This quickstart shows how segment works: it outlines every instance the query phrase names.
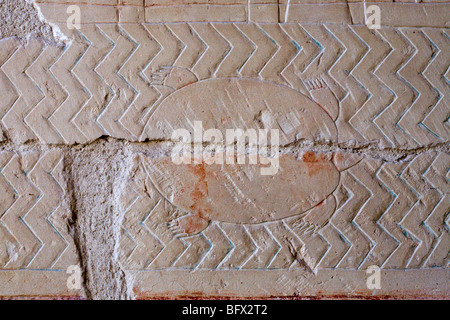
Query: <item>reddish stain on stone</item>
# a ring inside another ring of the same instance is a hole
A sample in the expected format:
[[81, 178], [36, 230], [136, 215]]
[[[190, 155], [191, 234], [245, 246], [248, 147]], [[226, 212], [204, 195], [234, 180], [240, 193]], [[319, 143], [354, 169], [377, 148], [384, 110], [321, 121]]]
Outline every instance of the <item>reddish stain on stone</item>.
[[188, 216], [183, 219], [180, 220], [180, 227], [188, 234], [195, 234], [202, 230], [207, 226], [209, 222], [204, 219], [199, 215], [191, 215], [193, 216]]
[[330, 170], [330, 168], [328, 164], [330, 161], [327, 156], [328, 155], [324, 154], [319, 155], [311, 151], [308, 151], [303, 154], [301, 159], [306, 165], [308, 169], [308, 174], [310, 177], [314, 175], [319, 174], [325, 170]]
[[205, 164], [201, 164], [199, 165], [190, 165], [189, 168], [197, 177], [198, 175], [198, 181], [195, 183], [194, 188], [190, 195], [193, 202], [195, 202], [189, 208], [200, 217], [207, 219], [207, 213], [212, 212], [208, 203], [208, 185], [206, 179], [206, 173]]
[[320, 292], [313, 295], [297, 295], [275, 296], [271, 295], [265, 296], [248, 296], [238, 295], [230, 293], [221, 295], [210, 295], [200, 292], [195, 292], [195, 291], [177, 294], [169, 292], [156, 295], [149, 292], [144, 292], [134, 288], [137, 300], [404, 300], [410, 299], [419, 300], [425, 300], [429, 299], [438, 300], [445, 300], [447, 296], [436, 296], [424, 294], [423, 295], [409, 294], [396, 294], [374, 295], [368, 292], [360, 292], [336, 294], [328, 294]]
[[319, 161], [315, 153], [311, 151], [308, 151], [304, 153], [302, 158], [304, 162], [309, 163], [314, 163]]
[[0, 296], [0, 300], [85, 300], [87, 299], [81, 296], [61, 296], [41, 295], [32, 296], [30, 295], [18, 295], [16, 296]]

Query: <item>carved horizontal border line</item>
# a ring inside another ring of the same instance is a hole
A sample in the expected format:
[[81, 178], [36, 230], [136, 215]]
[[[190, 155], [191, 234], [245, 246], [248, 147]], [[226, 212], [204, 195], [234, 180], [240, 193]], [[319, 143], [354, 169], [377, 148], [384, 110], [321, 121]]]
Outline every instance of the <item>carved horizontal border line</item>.
[[[137, 23], [204, 22], [266, 22], [273, 23], [284, 22], [307, 23], [358, 24], [364, 24], [364, 1], [316, 0], [219, 0], [211, 1], [185, 0], [175, 1], [133, 0], [124, 1], [119, 0], [71, 1], [63, 0], [36, 0], [45, 17], [49, 22], [58, 23], [66, 22], [68, 16], [67, 8], [72, 5], [76, 5], [80, 7], [82, 15], [81, 23], [85, 24], [100, 23]], [[382, 15], [381, 24], [385, 26], [402, 27], [448, 27], [447, 17], [450, 6], [443, 1], [438, 0], [425, 3], [404, 2], [374, 1], [366, 2], [366, 7], [374, 4], [380, 7]]]

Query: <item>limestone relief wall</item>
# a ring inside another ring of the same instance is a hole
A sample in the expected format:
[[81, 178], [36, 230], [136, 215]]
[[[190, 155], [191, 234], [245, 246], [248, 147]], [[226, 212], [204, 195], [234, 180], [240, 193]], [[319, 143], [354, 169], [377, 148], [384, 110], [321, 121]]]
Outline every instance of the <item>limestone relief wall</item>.
[[[448, 73], [450, 64], [449, 33], [450, 5], [446, 1], [272, 0], [0, 0], [0, 298], [142, 299], [188, 297], [303, 298], [449, 298], [450, 123], [450, 97]], [[174, 150], [188, 151], [175, 160]]]

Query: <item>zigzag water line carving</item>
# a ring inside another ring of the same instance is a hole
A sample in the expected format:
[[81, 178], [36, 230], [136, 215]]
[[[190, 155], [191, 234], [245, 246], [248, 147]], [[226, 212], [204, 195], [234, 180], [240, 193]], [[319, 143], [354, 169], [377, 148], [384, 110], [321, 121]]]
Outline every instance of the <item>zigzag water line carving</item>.
[[58, 151], [49, 151], [44, 153], [32, 152], [21, 154], [10, 152], [0, 152], [0, 269], [5, 270], [27, 269], [52, 270], [64, 270], [70, 265], [76, 264], [74, 252], [74, 246], [68, 231], [67, 222], [69, 213], [62, 205], [62, 201], [65, 194], [65, 184], [62, 174], [62, 153]]
[[413, 148], [432, 145], [448, 141], [450, 133], [449, 118], [449, 86], [447, 76], [450, 59], [447, 48], [449, 40], [446, 30], [430, 28], [383, 28], [378, 31], [369, 30], [364, 26], [230, 23], [226, 24], [203, 23], [149, 25], [145, 24], [101, 25], [85, 25], [80, 31], [62, 30], [74, 39], [64, 47], [46, 46], [37, 40], [32, 40], [23, 48], [14, 38], [0, 41], [0, 87], [2, 94], [0, 105], [0, 117], [5, 136], [18, 143], [35, 140], [45, 143], [84, 143], [105, 135], [139, 142], [143, 129], [154, 109], [165, 95], [164, 88], [155, 81], [155, 74], [163, 68], [172, 66], [190, 69], [200, 79], [231, 77], [251, 78], [283, 84], [308, 95], [305, 84], [308, 80], [319, 78], [326, 82], [341, 103], [338, 121], [339, 141], [361, 144], [372, 142], [379, 143], [380, 147]]
[[450, 158], [449, 154], [424, 153], [407, 162], [387, 162], [366, 158], [347, 172], [342, 173], [340, 185], [335, 195], [337, 203], [335, 209], [320, 216], [307, 216], [301, 220], [295, 217], [273, 222], [254, 225], [240, 225], [215, 222], [199, 235], [186, 238], [176, 238], [171, 232], [167, 224], [178, 210], [160, 195], [154, 187], [138, 158], [130, 184], [124, 192], [122, 201], [125, 213], [121, 242], [121, 263], [129, 270], [184, 269], [240, 270], [251, 269], [291, 269], [307, 267], [314, 272], [320, 269], [363, 269], [375, 264], [387, 269], [448, 268], [450, 242], [448, 213], [450, 209], [448, 173], [450, 168]]

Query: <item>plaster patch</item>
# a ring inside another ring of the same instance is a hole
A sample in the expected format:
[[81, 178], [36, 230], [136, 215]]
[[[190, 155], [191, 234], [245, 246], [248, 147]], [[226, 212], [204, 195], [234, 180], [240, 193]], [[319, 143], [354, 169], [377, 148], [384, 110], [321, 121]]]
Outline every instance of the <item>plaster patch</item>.
[[59, 44], [63, 42], [67, 42], [68, 38], [62, 33], [58, 26], [47, 21], [34, 1], [30, 0], [0, 0], [0, 40], [11, 37], [17, 37], [25, 42], [31, 37], [41, 38], [46, 42], [50, 44]]

